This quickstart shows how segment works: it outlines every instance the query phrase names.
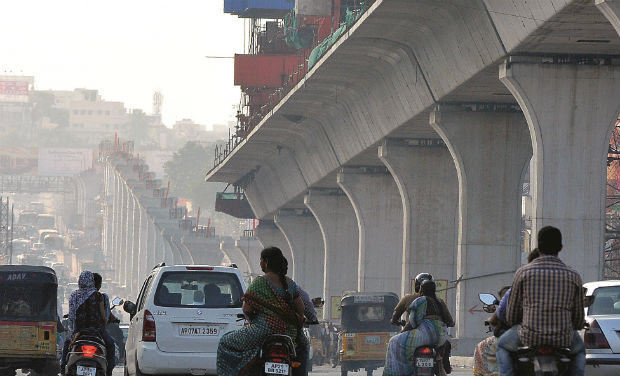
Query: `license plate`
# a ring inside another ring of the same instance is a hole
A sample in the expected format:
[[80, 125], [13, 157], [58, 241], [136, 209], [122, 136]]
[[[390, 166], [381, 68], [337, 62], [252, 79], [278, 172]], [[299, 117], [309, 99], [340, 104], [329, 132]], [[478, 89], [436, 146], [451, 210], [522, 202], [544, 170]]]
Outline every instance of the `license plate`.
[[430, 358], [416, 358], [416, 367], [425, 368], [430, 368], [434, 367], [434, 359]]
[[92, 367], [77, 366], [76, 374], [79, 376], [96, 376], [96, 368]]
[[179, 336], [219, 336], [219, 326], [190, 325], [184, 325], [179, 327]]
[[266, 362], [265, 365], [265, 373], [269, 375], [289, 375], [289, 366], [288, 364], [280, 363]]
[[365, 339], [365, 343], [368, 344], [380, 344], [380, 336], [366, 336]]

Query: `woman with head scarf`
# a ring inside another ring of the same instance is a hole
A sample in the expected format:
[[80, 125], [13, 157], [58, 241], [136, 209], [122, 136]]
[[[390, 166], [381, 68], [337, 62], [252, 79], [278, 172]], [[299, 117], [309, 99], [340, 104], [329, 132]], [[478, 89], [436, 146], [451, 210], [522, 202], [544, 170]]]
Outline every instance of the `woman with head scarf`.
[[[409, 313], [409, 321], [413, 329], [402, 333], [395, 336], [390, 339], [386, 356], [386, 362], [383, 374], [385, 376], [398, 376], [410, 375], [414, 373], [412, 360], [416, 348], [425, 345], [441, 346], [446, 342], [447, 336], [447, 327], [444, 321], [445, 314], [442, 310], [442, 306], [435, 295], [436, 286], [433, 281], [427, 280], [421, 284], [420, 291], [421, 296], [414, 300], [408, 309]], [[443, 370], [443, 366], [438, 368]]]
[[[71, 294], [69, 301], [69, 311], [68, 315], [69, 327], [73, 341], [77, 338], [81, 332], [87, 329], [96, 329], [106, 345], [107, 375], [110, 376], [115, 365], [115, 350], [113, 340], [107, 332], [105, 328], [106, 320], [104, 301], [103, 295], [96, 290], [93, 272], [88, 271], [84, 271], [79, 275], [78, 286], [79, 288]], [[67, 361], [66, 357], [70, 343], [65, 343], [63, 350], [63, 357], [61, 367], [63, 373]]]
[[307, 340], [302, 331], [304, 306], [300, 296], [299, 290], [295, 282], [286, 276], [288, 264], [280, 249], [273, 247], [268, 247], [261, 252], [260, 263], [264, 275], [255, 279], [249, 286], [243, 297], [243, 311], [249, 319], [249, 325], [241, 329], [227, 333], [220, 339], [217, 355], [217, 375], [222, 376], [230, 376], [247, 375], [257, 362], [261, 344], [270, 334], [284, 334], [290, 336], [297, 349], [304, 348], [307, 344]]

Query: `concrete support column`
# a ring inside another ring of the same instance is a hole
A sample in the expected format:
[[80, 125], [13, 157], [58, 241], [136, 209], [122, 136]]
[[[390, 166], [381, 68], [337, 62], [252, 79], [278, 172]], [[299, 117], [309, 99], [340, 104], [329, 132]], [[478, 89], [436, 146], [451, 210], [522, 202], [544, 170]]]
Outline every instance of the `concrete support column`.
[[154, 266], [160, 262], [157, 256], [156, 232], [154, 223], [148, 214], [145, 209], [145, 214], [148, 219], [146, 224], [148, 231], [148, 238], [146, 244], [147, 255], [146, 258], [146, 266], [145, 273], [148, 273]]
[[129, 270], [128, 264], [130, 263], [128, 248], [128, 230], [130, 214], [129, 205], [129, 194], [128, 189], [122, 177], [120, 177], [123, 195], [121, 210], [121, 229], [120, 238], [121, 266], [121, 285], [128, 287], [127, 282], [127, 277]]
[[600, 279], [602, 272], [604, 243], [606, 168], [606, 160], [611, 132], [620, 110], [620, 66], [608, 60], [594, 57], [591, 62], [563, 60], [563, 64], [539, 63], [542, 61], [529, 57], [513, 57], [500, 67], [500, 79], [517, 99], [527, 119], [533, 146], [533, 167], [530, 173], [533, 205], [533, 234], [546, 225], [556, 226], [562, 231], [564, 249], [559, 255], [565, 263], [579, 271], [584, 282]]
[[[262, 274], [260, 266], [260, 253], [263, 248], [261, 244], [257, 238], [252, 236], [241, 236], [239, 239], [235, 240], [235, 247], [238, 253], [242, 255], [245, 261], [248, 265], [249, 270], [253, 278]], [[286, 256], [285, 250], [282, 250], [285, 255]]]
[[526, 123], [522, 113], [510, 105], [443, 105], [431, 114], [430, 123], [447, 145], [454, 159], [458, 174], [459, 202], [458, 254], [457, 275], [464, 280], [457, 284], [456, 299], [457, 338], [478, 340], [483, 331], [484, 313], [472, 314], [468, 310], [478, 304], [478, 292], [495, 291], [512, 282], [513, 273], [520, 264], [521, 197], [523, 176], [531, 156], [531, 146]]
[[254, 273], [250, 266], [245, 256], [235, 245], [236, 241], [232, 237], [228, 236], [223, 236], [225, 237], [221, 237], [220, 248], [221, 252], [233, 263], [237, 265], [245, 281], [249, 284], [250, 280], [250, 276]]
[[120, 247], [121, 241], [122, 213], [121, 206], [122, 208], [123, 196], [122, 187], [119, 176], [114, 172], [115, 189], [114, 206], [114, 216], [113, 239], [112, 244], [114, 257], [113, 258], [113, 267], [115, 275], [115, 279], [118, 284], [122, 286], [121, 277], [121, 270], [122, 260], [121, 251]]
[[400, 194], [394, 180], [385, 167], [362, 167], [358, 168], [343, 168], [337, 177], [338, 184], [349, 198], [356, 215], [358, 230], [358, 291], [380, 291], [399, 292], [401, 288], [403, 221], [402, 206]]
[[323, 240], [322, 235], [317, 222], [308, 209], [280, 209], [278, 213], [274, 218], [274, 222], [284, 235], [294, 256], [293, 273], [295, 281], [311, 296], [321, 296], [323, 292], [324, 259]]
[[[418, 273], [430, 272], [436, 280], [454, 280], [456, 275], [456, 260], [458, 217], [458, 180], [454, 162], [448, 149], [441, 139], [415, 139], [403, 140], [387, 139], [379, 148], [379, 157], [389, 170], [395, 181], [400, 193], [403, 207], [402, 283], [400, 293], [403, 295], [412, 292], [412, 281]], [[455, 299], [454, 290], [450, 290], [448, 296], [449, 308], [455, 310]]]
[[136, 277], [136, 272], [138, 263], [137, 256], [136, 238], [137, 230], [136, 222], [137, 222], [139, 216], [137, 212], [137, 204], [130, 187], [128, 187], [130, 193], [129, 202], [129, 211], [128, 234], [127, 242], [128, 252], [128, 262], [127, 285], [130, 291], [134, 293], [136, 288], [134, 280]]
[[344, 291], [355, 291], [357, 287], [358, 275], [357, 264], [359, 249], [358, 242], [359, 238], [357, 220], [352, 206], [348, 198], [341, 189], [311, 189], [305, 197], [304, 201], [306, 206], [310, 209], [317, 221], [323, 237], [324, 257], [324, 266], [323, 297], [325, 301], [323, 312], [325, 321], [331, 318], [331, 297], [340, 297]]
[[[277, 227], [273, 221], [267, 220], [260, 220], [258, 226], [254, 229], [254, 234], [261, 244], [263, 248], [274, 246], [279, 248], [287, 259], [289, 264], [289, 275], [295, 280], [294, 269], [295, 261], [289, 245], [281, 230]], [[255, 273], [262, 273], [260, 267]]]
[[140, 206], [140, 246], [139, 248], [140, 258], [138, 275], [140, 280], [144, 280], [146, 276], [146, 272], [149, 265], [149, 249], [148, 244], [149, 238], [149, 234], [148, 217], [144, 208], [145, 207]]
[[609, 21], [615, 29], [620, 36], [620, 0], [595, 0], [595, 4], [601, 12]]

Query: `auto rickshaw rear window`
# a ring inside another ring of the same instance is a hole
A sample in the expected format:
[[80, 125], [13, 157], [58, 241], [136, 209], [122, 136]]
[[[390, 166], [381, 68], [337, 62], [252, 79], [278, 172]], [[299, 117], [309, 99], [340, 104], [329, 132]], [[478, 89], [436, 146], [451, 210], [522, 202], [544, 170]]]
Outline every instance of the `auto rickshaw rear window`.
[[42, 320], [51, 321], [55, 321], [56, 299], [56, 286], [52, 284], [39, 284], [35, 285], [29, 284], [12, 284], [2, 283], [0, 286], [0, 321], [38, 321]]

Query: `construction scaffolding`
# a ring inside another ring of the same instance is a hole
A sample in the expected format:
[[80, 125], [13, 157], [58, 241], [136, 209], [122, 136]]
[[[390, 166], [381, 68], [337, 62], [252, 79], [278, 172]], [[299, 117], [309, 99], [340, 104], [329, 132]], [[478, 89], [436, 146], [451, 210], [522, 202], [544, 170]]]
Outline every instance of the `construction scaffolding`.
[[620, 278], [620, 118], [616, 123], [610, 140], [607, 163], [607, 175], [606, 208], [605, 244], [603, 266], [603, 279], [616, 279]]

